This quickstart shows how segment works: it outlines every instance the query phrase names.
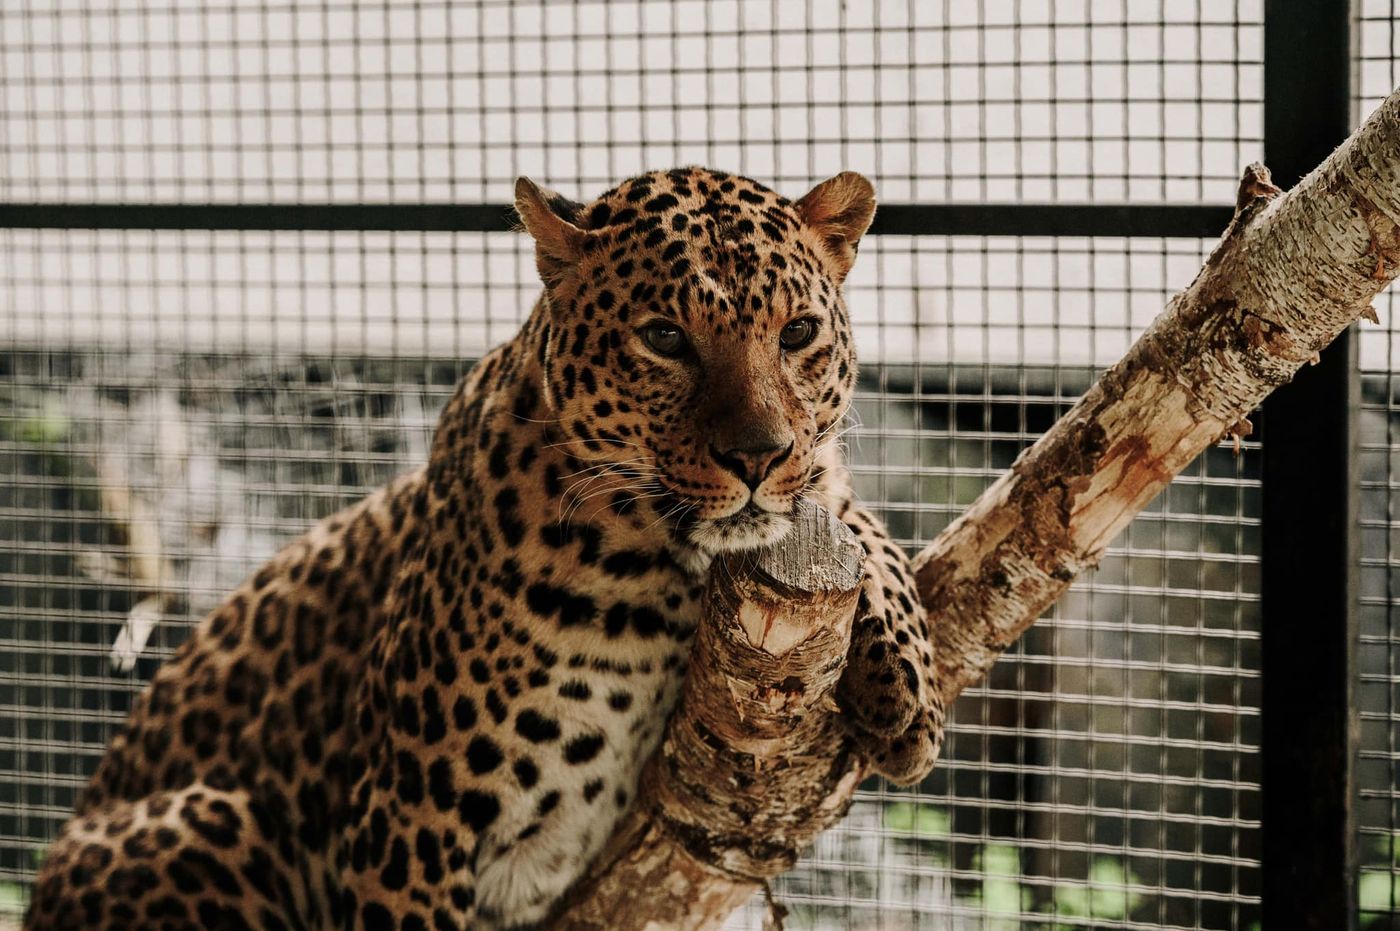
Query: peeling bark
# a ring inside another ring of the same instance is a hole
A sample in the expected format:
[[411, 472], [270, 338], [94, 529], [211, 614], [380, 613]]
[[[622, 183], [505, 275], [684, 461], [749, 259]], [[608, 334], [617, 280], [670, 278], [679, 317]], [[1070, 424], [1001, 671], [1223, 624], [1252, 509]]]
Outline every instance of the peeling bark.
[[[1087, 394], [915, 560], [919, 590], [932, 622], [939, 687], [946, 703], [983, 677], [997, 659], [1180, 471], [1213, 443], [1248, 432], [1247, 414], [1359, 317], [1376, 319], [1369, 302], [1400, 273], [1400, 92], [1396, 92], [1326, 161], [1285, 196], [1260, 165], [1249, 166], [1240, 187], [1235, 217], [1198, 276]], [[828, 704], [848, 641], [856, 559], [825, 515], [804, 514], [803, 536], [760, 558], [755, 568], [727, 560], [715, 574], [684, 694], [659, 751], [645, 770], [640, 801], [553, 927], [576, 929], [714, 929], [766, 879], [788, 868], [808, 841], [843, 815], [864, 768], [840, 739]]]

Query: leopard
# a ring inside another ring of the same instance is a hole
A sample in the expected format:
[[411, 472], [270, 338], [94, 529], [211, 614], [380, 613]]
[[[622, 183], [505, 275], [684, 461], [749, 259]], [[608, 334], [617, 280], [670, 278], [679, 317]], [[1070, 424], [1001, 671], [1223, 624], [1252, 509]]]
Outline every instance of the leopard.
[[314, 527], [246, 579], [156, 671], [110, 744], [37, 874], [25, 928], [517, 931], [544, 926], [634, 800], [642, 765], [657, 746], [684, 679], [711, 563], [781, 540], [800, 500], [821, 504], [852, 530], [865, 550], [863, 579], [835, 704], [853, 748], [871, 769], [900, 784], [921, 780], [935, 763], [944, 728], [927, 615], [917, 596], [908, 556], [854, 494], [841, 438], [858, 380], [853, 331], [843, 286], [877, 208], [873, 184], [859, 173], [841, 172], [792, 201], [756, 181], [712, 168], [689, 167], [638, 174], [585, 204], [519, 178], [513, 202], [520, 229], [531, 237], [542, 291], [517, 334], [470, 368], [439, 415], [426, 463]]

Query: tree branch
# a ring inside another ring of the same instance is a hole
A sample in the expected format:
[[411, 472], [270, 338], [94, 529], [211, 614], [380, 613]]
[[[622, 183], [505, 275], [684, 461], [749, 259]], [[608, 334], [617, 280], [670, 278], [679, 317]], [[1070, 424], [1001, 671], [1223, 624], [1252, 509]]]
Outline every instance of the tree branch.
[[638, 797], [593, 870], [552, 927], [586, 931], [712, 928], [751, 897], [761, 881], [787, 871], [812, 839], [843, 816], [864, 770], [842, 735], [832, 695], [845, 663], [865, 552], [851, 531], [817, 506], [802, 501], [794, 517], [794, 530], [777, 546], [753, 556], [723, 557], [712, 569], [684, 690], [660, 747], [644, 769]]
[[1247, 414], [1358, 318], [1377, 319], [1370, 303], [1400, 272], [1400, 101], [1398, 91], [1340, 148], [1285, 196], [1273, 186], [1263, 165], [1250, 165], [1241, 182], [1235, 218], [1197, 277], [1086, 395], [915, 560], [918, 588], [934, 624], [934, 655], [945, 702], [983, 678], [997, 658], [1057, 599], [1080, 572], [1097, 564], [1105, 549], [1140, 511], [1201, 452], [1228, 435], [1248, 433]]
[[[1400, 273], [1400, 97], [1397, 90], [1337, 152], [1284, 196], [1261, 165], [1246, 168], [1233, 221], [1199, 274], [1112, 369], [916, 560], [918, 587], [931, 616], [939, 686], [947, 703], [984, 676], [998, 658], [1181, 470], [1223, 436], [1248, 432], [1247, 414], [1358, 317], [1376, 318], [1369, 302]], [[764, 557], [750, 578], [731, 560], [716, 572], [682, 701], [646, 771], [638, 803], [554, 927], [585, 929], [715, 929], [763, 880], [789, 867], [803, 845], [843, 814], [864, 770], [839, 739], [827, 701], [845, 655], [853, 594], [839, 541], [823, 542], [820, 527], [836, 532], [829, 518], [806, 514], [803, 535]], [[833, 575], [820, 578], [820, 565], [795, 575], [777, 574], [830, 557]]]

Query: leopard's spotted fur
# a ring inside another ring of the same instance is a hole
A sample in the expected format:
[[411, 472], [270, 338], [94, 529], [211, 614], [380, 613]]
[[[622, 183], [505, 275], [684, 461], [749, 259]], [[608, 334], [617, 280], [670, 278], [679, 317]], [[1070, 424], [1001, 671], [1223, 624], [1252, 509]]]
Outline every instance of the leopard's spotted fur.
[[535, 243], [545, 293], [517, 337], [482, 360], [443, 411], [428, 464], [317, 527], [244, 583], [154, 677], [41, 870], [27, 928], [496, 929], [536, 924], [596, 853], [632, 796], [639, 766], [655, 745], [684, 673], [705, 567], [716, 552], [758, 546], [779, 536], [797, 495], [818, 499], [856, 530], [870, 553], [857, 628], [839, 695], [856, 739], [886, 775], [905, 782], [928, 772], [940, 741], [942, 711], [932, 696], [926, 623], [903, 554], [852, 497], [833, 433], [846, 411], [857, 372], [841, 284], [875, 208], [869, 182], [847, 172], [792, 203], [748, 179], [693, 167], [635, 177], [585, 207], [521, 181], [516, 206]]

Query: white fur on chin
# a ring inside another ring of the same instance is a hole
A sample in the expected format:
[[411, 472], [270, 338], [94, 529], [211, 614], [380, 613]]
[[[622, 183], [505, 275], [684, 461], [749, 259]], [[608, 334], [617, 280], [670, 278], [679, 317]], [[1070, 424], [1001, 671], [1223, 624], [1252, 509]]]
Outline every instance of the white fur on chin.
[[720, 553], [755, 549], [774, 544], [788, 533], [792, 525], [791, 519], [783, 514], [745, 509], [728, 517], [702, 521], [689, 531], [689, 541], [698, 551], [711, 557]]

